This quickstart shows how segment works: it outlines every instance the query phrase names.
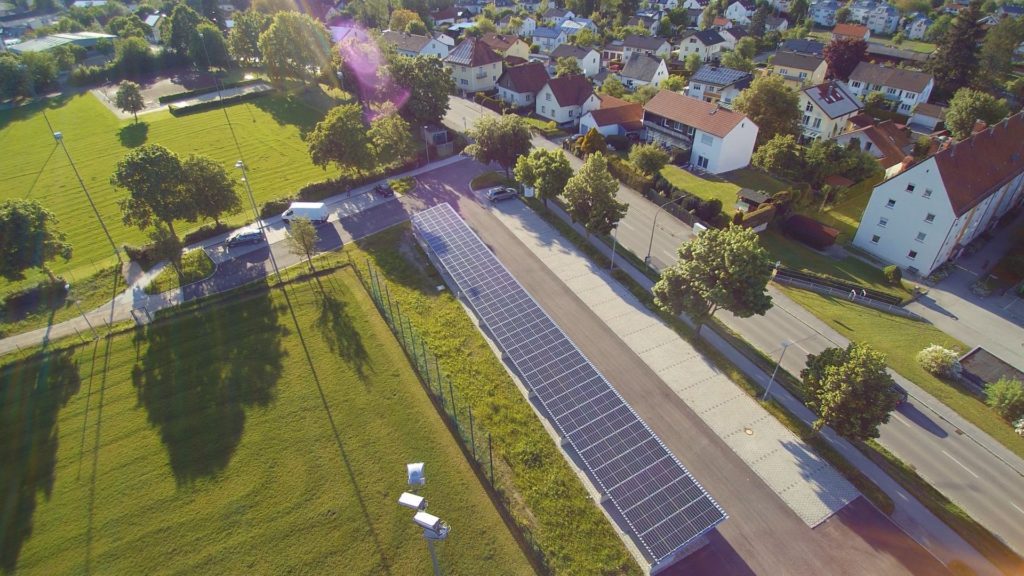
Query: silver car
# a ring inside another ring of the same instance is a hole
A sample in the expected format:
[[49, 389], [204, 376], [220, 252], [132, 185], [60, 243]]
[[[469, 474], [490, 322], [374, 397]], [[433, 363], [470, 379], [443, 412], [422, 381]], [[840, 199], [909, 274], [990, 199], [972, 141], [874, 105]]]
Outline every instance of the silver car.
[[487, 190], [485, 193], [487, 199], [492, 202], [496, 202], [517, 197], [519, 195], [519, 191], [513, 187], [501, 186], [503, 187], [495, 187]]

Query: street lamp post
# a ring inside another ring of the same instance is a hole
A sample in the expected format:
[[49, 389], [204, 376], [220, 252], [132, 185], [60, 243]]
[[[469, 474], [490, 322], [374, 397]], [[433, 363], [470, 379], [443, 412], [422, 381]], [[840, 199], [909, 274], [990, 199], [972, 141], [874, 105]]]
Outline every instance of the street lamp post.
[[775, 368], [772, 373], [771, 377], [767, 386], [762, 400], [767, 400], [772, 386], [780, 366], [783, 358], [789, 346], [792, 345], [792, 342], [784, 341], [782, 343], [782, 352], [781, 352]]
[[119, 263], [123, 265], [123, 261], [117, 248], [96, 206], [67, 149], [63, 137], [62, 132], [56, 131], [52, 133], [54, 138], [60, 145], [66, 156], [73, 171], [77, 178], [82, 189], [100, 224], [102, 229], [106, 236]]
[[610, 270], [614, 270], [615, 258], [616, 254], [617, 238], [617, 233], [618, 223], [613, 228], [613, 242], [611, 258]]
[[245, 185], [250, 204], [256, 218], [257, 227], [261, 233], [265, 235], [263, 228], [262, 218], [260, 218], [259, 210], [256, 205], [247, 174], [246, 165], [242, 160], [237, 160], [234, 166], [242, 171], [242, 179]]
[[98, 338], [98, 334], [96, 330], [86, 316], [83, 311], [77, 299], [72, 299], [71, 296], [71, 287], [70, 283], [65, 283], [66, 298], [71, 299], [82, 318], [86, 323], [92, 332], [94, 336], [94, 340]]
[[670, 204], [682, 200], [682, 196], [669, 200], [659, 206], [652, 221], [652, 227], [647, 254], [644, 259], [645, 265], [654, 268], [651, 265], [651, 254], [657, 219], [663, 209]]

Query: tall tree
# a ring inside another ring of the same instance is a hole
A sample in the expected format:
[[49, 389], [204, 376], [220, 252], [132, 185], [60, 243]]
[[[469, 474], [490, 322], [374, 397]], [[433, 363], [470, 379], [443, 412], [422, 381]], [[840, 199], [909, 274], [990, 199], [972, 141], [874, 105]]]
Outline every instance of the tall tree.
[[757, 234], [747, 228], [732, 225], [724, 229], [710, 228], [678, 248], [679, 261], [663, 270], [660, 280], [654, 285], [653, 292], [658, 306], [674, 315], [685, 312], [700, 327], [711, 318], [719, 308], [725, 309], [742, 318], [764, 314], [772, 305], [772, 299], [765, 291], [775, 265], [768, 252], [760, 245]]
[[809, 4], [808, 0], [793, 0], [788, 16], [792, 18], [792, 21], [797, 22], [804, 20], [807, 16], [809, 8]]
[[556, 61], [556, 69], [555, 73], [556, 77], [570, 76], [582, 74], [582, 70], [576, 58], [569, 56], [565, 57], [559, 58]]
[[946, 36], [953, 22], [953, 16], [949, 14], [943, 14], [935, 19], [930, 26], [926, 29], [925, 36], [925, 40], [936, 43], [942, 41]]
[[979, 57], [979, 70], [978, 85], [993, 90], [1001, 86], [1013, 71], [1013, 63], [1016, 49], [1024, 40], [1024, 20], [1013, 17], [1007, 17], [986, 32]]
[[717, 15], [711, 4], [710, 4], [705, 7], [701, 13], [699, 21], [699, 26], [700, 30], [707, 30], [712, 26], [713, 22]]
[[599, 92], [602, 94], [620, 98], [626, 95], [627, 92], [625, 87], [617, 77], [609, 75], [602, 84]]
[[[753, 72], [756, 64], [750, 59], [745, 57], [736, 51], [723, 51], [720, 56], [720, 61], [721, 65], [727, 68], [748, 72]], [[748, 37], [745, 39], [751, 39]]]
[[203, 17], [183, 2], [175, 5], [169, 18], [165, 18], [161, 25], [166, 27], [161, 36], [166, 46], [178, 53], [183, 55], [188, 54], [195, 33], [200, 23], [204, 21]]
[[548, 199], [558, 196], [564, 189], [569, 179], [573, 175], [573, 171], [566, 156], [562, 150], [550, 150], [540, 147], [531, 149], [529, 154], [520, 156], [515, 165], [514, 173], [516, 180], [527, 186], [532, 187], [546, 206]]
[[293, 78], [308, 82], [314, 69], [330, 66], [332, 50], [329, 34], [322, 24], [308, 15], [290, 11], [276, 13], [270, 26], [260, 37], [258, 44], [268, 76], [275, 82], [279, 82], [286, 78]]
[[829, 348], [817, 355], [808, 355], [807, 367], [800, 374], [807, 394], [807, 405], [818, 414], [818, 419], [812, 424], [816, 432], [827, 424], [842, 436], [854, 440], [865, 440], [879, 437], [878, 426], [889, 421], [889, 413], [899, 404], [899, 396], [893, 391], [894, 381], [886, 370], [885, 356], [865, 344], [851, 343], [846, 349]]
[[189, 58], [198, 66], [203, 68], [216, 67], [225, 68], [229, 66], [231, 61], [228, 45], [219, 28], [210, 22], [203, 22], [197, 28], [192, 37], [189, 50]]
[[802, 149], [793, 134], [777, 135], [763, 144], [753, 153], [751, 161], [753, 165], [772, 174], [792, 180], [802, 177], [805, 171], [805, 164], [801, 153]]
[[947, 97], [955, 93], [958, 89], [971, 85], [978, 67], [977, 44], [985, 33], [978, 22], [981, 18], [980, 0], [974, 0], [954, 19], [952, 25], [932, 56], [929, 66], [935, 81], [936, 91]]
[[234, 182], [228, 175], [223, 166], [204, 156], [190, 155], [182, 164], [182, 184], [185, 188], [187, 193], [193, 198], [197, 215], [212, 219], [219, 225], [219, 218], [224, 214], [233, 212], [239, 209], [241, 204]]
[[134, 37], [144, 38], [149, 33], [149, 27], [135, 14], [130, 14], [126, 16], [118, 16], [111, 19], [107, 24], [106, 28], [108, 32], [121, 38]]
[[650, 177], [654, 177], [658, 175], [663, 167], [669, 162], [670, 158], [667, 152], [659, 146], [655, 144], [637, 144], [632, 147], [629, 153], [629, 161], [642, 172]]
[[40, 268], [54, 281], [54, 276], [47, 266], [47, 262], [59, 257], [66, 261], [71, 258], [72, 248], [63, 233], [56, 229], [58, 221], [54, 214], [42, 207], [37, 201], [29, 199], [8, 199], [0, 202], [0, 276], [10, 280], [22, 279], [24, 271], [33, 268]]
[[55, 85], [59, 72], [58, 64], [53, 55], [47, 52], [28, 52], [20, 56], [21, 63], [26, 69], [28, 76], [31, 81], [31, 86], [32, 94], [38, 95], [43, 93], [50, 88]]
[[177, 237], [173, 224], [175, 220], [196, 221], [198, 213], [193, 197], [182, 185], [182, 162], [178, 156], [163, 146], [148, 144], [132, 150], [119, 162], [111, 180], [113, 186], [127, 189], [129, 197], [119, 201], [124, 223], [146, 229], [156, 221], [161, 222]]
[[319, 240], [316, 228], [308, 218], [295, 218], [290, 222], [288, 231], [287, 244], [290, 252], [298, 256], [305, 257], [311, 271], [316, 271], [311, 260], [316, 251], [316, 246]]
[[737, 41], [735, 49], [736, 53], [749, 60], [755, 58], [757, 51], [757, 42], [753, 37], [745, 36]]
[[333, 163], [340, 169], [351, 169], [359, 173], [372, 166], [374, 156], [368, 131], [363, 121], [362, 108], [357, 104], [347, 104], [333, 108], [327, 114], [306, 137], [312, 161], [316, 165], [326, 169], [327, 164]]
[[577, 153], [581, 155], [588, 156], [597, 153], [604, 153], [607, 149], [607, 143], [603, 135], [594, 128], [590, 128], [579, 141], [577, 145]]
[[149, 232], [148, 236], [151, 244], [151, 256], [156, 261], [160, 261], [167, 260], [175, 271], [180, 281], [183, 277], [182, 262], [182, 253], [184, 245], [181, 239], [166, 225], [162, 223], [156, 223], [153, 229]]
[[766, 30], [766, 24], [769, 13], [769, 3], [765, 2], [759, 4], [753, 15], [751, 17], [749, 28], [750, 34], [755, 38], [759, 38], [763, 37]]
[[449, 108], [449, 96], [456, 88], [451, 75], [445, 69], [440, 59], [434, 56], [419, 56], [415, 57], [393, 56], [388, 65], [388, 69], [394, 81], [408, 91], [408, 97], [398, 111], [412, 124], [418, 126], [430, 123], [437, 123], [444, 117]]
[[945, 119], [945, 125], [956, 139], [962, 140], [970, 136], [977, 120], [983, 121], [990, 125], [997, 123], [1007, 116], [1010, 112], [1009, 107], [1005, 99], [997, 99], [988, 93], [968, 88], [963, 88], [957, 91], [949, 103]]
[[114, 62], [123, 75], [127, 77], [138, 77], [153, 71], [155, 59], [149, 45], [144, 39], [137, 37], [129, 37], [124, 39], [119, 39], [114, 42]]
[[236, 13], [233, 27], [229, 33], [227, 40], [230, 53], [239, 62], [245, 64], [253, 64], [261, 59], [261, 53], [259, 49], [259, 36], [270, 27], [271, 18], [266, 14], [251, 9]]
[[857, 64], [863, 60], [867, 50], [867, 43], [862, 39], [856, 39], [845, 37], [833, 40], [825, 47], [824, 56], [827, 63], [829, 72], [833, 77], [846, 82]]
[[132, 113], [137, 124], [137, 116], [137, 112], [143, 109], [145, 104], [139, 88], [139, 85], [133, 82], [126, 81], [121, 84], [116, 93], [115, 98], [115, 104], [121, 111]]
[[478, 119], [476, 125], [469, 130], [469, 135], [475, 142], [466, 148], [466, 152], [474, 157], [478, 161], [485, 164], [496, 161], [505, 171], [507, 177], [519, 157], [527, 153], [531, 146], [531, 136], [529, 128], [521, 116], [514, 115], [508, 115], [497, 117], [482, 117]]
[[31, 94], [31, 79], [26, 68], [21, 63], [20, 59], [12, 53], [4, 52], [0, 54], [0, 99], [5, 99], [14, 98], [20, 96], [27, 96]]
[[684, 69], [687, 74], [690, 75], [694, 74], [702, 65], [701, 57], [698, 53], [694, 52], [687, 55], [684, 61]]
[[416, 154], [416, 147], [409, 123], [392, 109], [380, 114], [371, 121], [368, 136], [373, 148], [373, 155], [378, 166], [388, 166], [408, 160]]
[[685, 77], [676, 75], [670, 75], [659, 84], [660, 89], [683, 93], [688, 85], [688, 83]]
[[797, 92], [785, 84], [781, 76], [776, 75], [758, 76], [748, 89], [741, 93], [734, 101], [735, 108], [748, 116], [758, 127], [757, 144], [763, 144], [778, 135], [792, 134], [798, 136], [801, 113]]
[[587, 237], [592, 233], [609, 234], [625, 214], [628, 208], [628, 204], [620, 202], [616, 199], [619, 183], [608, 171], [607, 162], [603, 154], [598, 153], [589, 155], [582, 168], [567, 181], [563, 194], [568, 211], [574, 222], [581, 223], [585, 229]]
[[418, 13], [407, 9], [396, 9], [391, 14], [389, 25], [390, 30], [400, 32], [404, 32], [407, 28], [409, 23], [415, 21], [422, 21]]

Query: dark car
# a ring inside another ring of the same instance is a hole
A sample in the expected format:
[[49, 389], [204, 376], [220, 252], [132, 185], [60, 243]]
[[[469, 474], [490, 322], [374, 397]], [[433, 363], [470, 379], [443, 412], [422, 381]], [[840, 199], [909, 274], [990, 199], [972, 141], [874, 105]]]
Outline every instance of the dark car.
[[903, 388], [897, 384], [893, 383], [891, 387], [891, 391], [898, 395], [899, 399], [899, 404], [903, 404], [908, 398], [908, 392]]
[[232, 233], [227, 239], [225, 243], [227, 247], [233, 247], [248, 244], [256, 244], [264, 241], [264, 236], [259, 230], [247, 230], [243, 229]]
[[374, 188], [374, 192], [380, 196], [385, 197], [389, 197], [394, 196], [394, 191], [388, 183], [379, 183]]

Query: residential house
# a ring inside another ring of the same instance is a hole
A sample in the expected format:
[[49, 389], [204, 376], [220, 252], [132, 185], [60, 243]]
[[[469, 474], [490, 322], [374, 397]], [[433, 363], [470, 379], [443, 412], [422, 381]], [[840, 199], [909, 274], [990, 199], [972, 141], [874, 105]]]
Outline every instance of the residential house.
[[456, 87], [461, 93], [469, 93], [493, 90], [503, 70], [501, 56], [495, 52], [485, 43], [475, 38], [470, 37], [465, 39], [449, 53], [444, 62], [451, 70]]
[[613, 61], [622, 61], [624, 52], [623, 42], [620, 40], [612, 40], [603, 47], [602, 52], [602, 62], [607, 63]]
[[824, 59], [815, 55], [783, 51], [778, 51], [771, 62], [771, 73], [780, 75], [789, 86], [799, 89], [807, 84], [815, 85], [824, 82], [827, 70], [827, 65]]
[[750, 0], [733, 0], [727, 7], [725, 11], [725, 17], [734, 22], [744, 25], [750, 24], [750, 19], [756, 7], [754, 2]]
[[559, 59], [567, 57], [572, 58], [577, 62], [584, 75], [589, 78], [597, 75], [601, 68], [601, 56], [599, 52], [592, 48], [585, 48], [567, 44], [563, 44], [551, 52], [549, 65], [550, 69], [549, 72], [553, 73]]
[[544, 64], [540, 62], [530, 62], [516, 66], [507, 67], [497, 81], [497, 95], [500, 100], [518, 108], [534, 108], [538, 92], [546, 85], [550, 78]]
[[658, 37], [635, 35], [628, 35], [623, 40], [623, 62], [628, 61], [633, 54], [645, 54], [665, 58], [670, 55], [672, 48], [671, 44], [665, 39]]
[[909, 272], [927, 275], [945, 262], [957, 259], [965, 247], [982, 234], [992, 229], [1003, 215], [1020, 205], [1024, 191], [1024, 115], [1019, 113], [958, 143], [949, 142], [947, 146], [928, 158], [907, 168], [876, 186], [861, 219], [861, 223], [854, 240], [854, 245], [885, 261], [895, 264]]
[[480, 40], [489, 46], [490, 48], [503, 57], [515, 57], [526, 61], [530, 55], [530, 46], [524, 41], [518, 37], [500, 34], [489, 33], [481, 36]]
[[758, 126], [743, 114], [714, 104], [662, 89], [644, 107], [644, 140], [673, 147], [691, 150], [689, 161], [707, 171], [716, 174], [742, 168], [749, 165], [758, 131]]
[[563, 30], [556, 28], [538, 26], [534, 31], [532, 36], [534, 45], [535, 43], [541, 52], [547, 53], [555, 49], [558, 45], [563, 44], [568, 42], [568, 38], [566, 34]]
[[880, 64], [891, 64], [897, 66], [904, 65], [919, 69], [925, 68], [930, 55], [928, 54], [886, 45], [874, 42], [868, 42], [866, 54], [868, 60]]
[[774, 9], [775, 13], [789, 13], [792, 7], [793, 0], [769, 0], [769, 6]]
[[660, 24], [658, 19], [639, 16], [634, 16], [627, 21], [626, 26], [644, 28], [652, 36], [658, 35], [657, 34]]
[[1024, 17], [1024, 6], [1007, 2], [995, 9], [995, 12], [1001, 19], [1009, 17], [1018, 18]]
[[863, 108], [858, 99], [842, 81], [832, 80], [821, 84], [802, 89], [799, 94], [799, 106], [803, 113], [801, 126], [802, 132], [801, 140], [808, 142], [821, 139], [831, 139], [837, 137], [845, 128], [849, 119], [858, 113]]
[[791, 52], [795, 52], [803, 54], [808, 54], [823, 58], [824, 47], [824, 43], [815, 40], [797, 39], [784, 40], [779, 48], [779, 51]]
[[447, 46], [449, 51], [456, 45], [454, 38], [442, 31], [435, 31], [430, 35], [434, 38], [446, 46]]
[[741, 38], [748, 36], [748, 35], [743, 28], [737, 26], [737, 27], [718, 29], [719, 33], [724, 40], [725, 41], [722, 46], [722, 50], [735, 50], [736, 45]]
[[894, 102], [896, 109], [900, 114], [911, 115], [918, 104], [927, 102], [934, 86], [934, 80], [930, 74], [901, 68], [888, 67], [866, 62], [859, 62], [849, 77], [850, 90], [863, 101], [870, 92], [881, 92], [887, 100]]
[[933, 21], [928, 17], [921, 15], [910, 21], [904, 28], [904, 35], [911, 40], [920, 40], [924, 39], [928, 28], [932, 25]]
[[599, 107], [584, 114], [580, 120], [579, 133], [584, 134], [593, 129], [604, 136], [616, 136], [639, 135], [643, 128], [643, 108], [641, 104], [629, 102], [607, 95], [599, 95], [600, 103]]
[[880, 4], [875, 0], [855, 0], [847, 6], [850, 7], [849, 22], [855, 24], [866, 24], [869, 14]]
[[720, 103], [724, 106], [731, 108], [734, 99], [751, 84], [753, 78], [752, 74], [742, 71], [728, 68], [709, 65], [705, 65], [696, 71], [690, 79], [688, 88], [687, 95], [693, 98], [697, 98], [712, 103]]
[[436, 56], [443, 59], [449, 54], [449, 47], [445, 45], [438, 40], [431, 36], [410, 34], [402, 32], [389, 31], [384, 31], [381, 35], [381, 40], [389, 43], [395, 46], [398, 54], [412, 57], [419, 56]]
[[867, 41], [869, 39], [871, 31], [865, 26], [857, 24], [843, 23], [839, 23], [834, 26], [831, 33], [831, 40], [844, 39], [859, 39]]
[[896, 8], [886, 3], [881, 3], [869, 12], [866, 23], [867, 28], [874, 34], [889, 35], [896, 32], [900, 19], [900, 13]]
[[720, 31], [724, 29], [730, 28], [733, 26], [733, 22], [727, 18], [720, 16], [718, 16], [713, 19], [711, 26], [713, 28]]
[[675, 9], [679, 7], [679, 0], [654, 0], [650, 4], [657, 9], [662, 12], [667, 12]]
[[689, 54], [695, 53], [701, 56], [701, 62], [717, 61], [720, 52], [725, 43], [724, 39], [718, 31], [711, 29], [700, 31], [690, 31], [689, 35], [684, 35], [679, 48], [678, 56], [679, 60], [684, 61]]
[[556, 8], [550, 8], [543, 14], [542, 21], [549, 21], [553, 23], [555, 28], [559, 28], [567, 20], [575, 19], [576, 15], [572, 11], [555, 7]]
[[669, 76], [666, 62], [662, 58], [639, 53], [634, 53], [625, 63], [622, 70], [618, 74], [621, 81], [628, 90], [632, 91], [642, 86], [650, 84], [657, 86]]
[[581, 117], [600, 106], [600, 100], [593, 90], [591, 83], [583, 75], [575, 75], [550, 79], [538, 93], [536, 98], [535, 113], [540, 116], [561, 125], [578, 123]]
[[441, 26], [445, 24], [454, 25], [458, 17], [459, 13], [458, 9], [453, 6], [448, 7], [431, 13], [430, 17], [435, 26]]
[[577, 18], [573, 19], [567, 20], [561, 24], [560, 28], [569, 39], [581, 31], [585, 29], [595, 33], [597, 32], [597, 27], [591, 20], [583, 18]]
[[910, 126], [924, 132], [934, 132], [939, 129], [939, 125], [944, 123], [945, 120], [946, 108], [938, 105], [926, 103], [919, 103], [915, 109], [910, 119]]
[[765, 20], [765, 31], [775, 31], [781, 33], [787, 31], [789, 26], [788, 20], [784, 18], [776, 16], [768, 15]]
[[836, 0], [816, 0], [809, 5], [808, 16], [813, 22], [819, 26], [830, 28], [836, 24], [836, 12], [843, 6]]
[[[710, 0], [684, 0], [677, 5], [687, 10], [694, 10], [701, 11], [705, 8], [710, 4]], [[690, 22], [695, 22], [692, 18]]]
[[158, 12], [145, 17], [144, 23], [149, 27], [149, 40], [154, 43], [161, 43], [161, 26], [164, 16]]
[[[531, 16], [527, 16], [522, 18], [521, 19], [521, 23], [517, 29], [513, 31], [513, 32], [521, 37], [532, 37], [537, 25], [537, 20]], [[501, 21], [501, 28], [506, 28], [510, 25], [511, 17], [507, 17]]]
[[905, 126], [896, 124], [891, 120], [886, 120], [877, 124], [871, 124], [849, 132], [844, 133], [836, 139], [837, 143], [847, 146], [855, 140], [859, 143], [860, 149], [874, 156], [887, 174], [898, 172], [903, 161], [913, 152], [914, 142], [911, 130]]

